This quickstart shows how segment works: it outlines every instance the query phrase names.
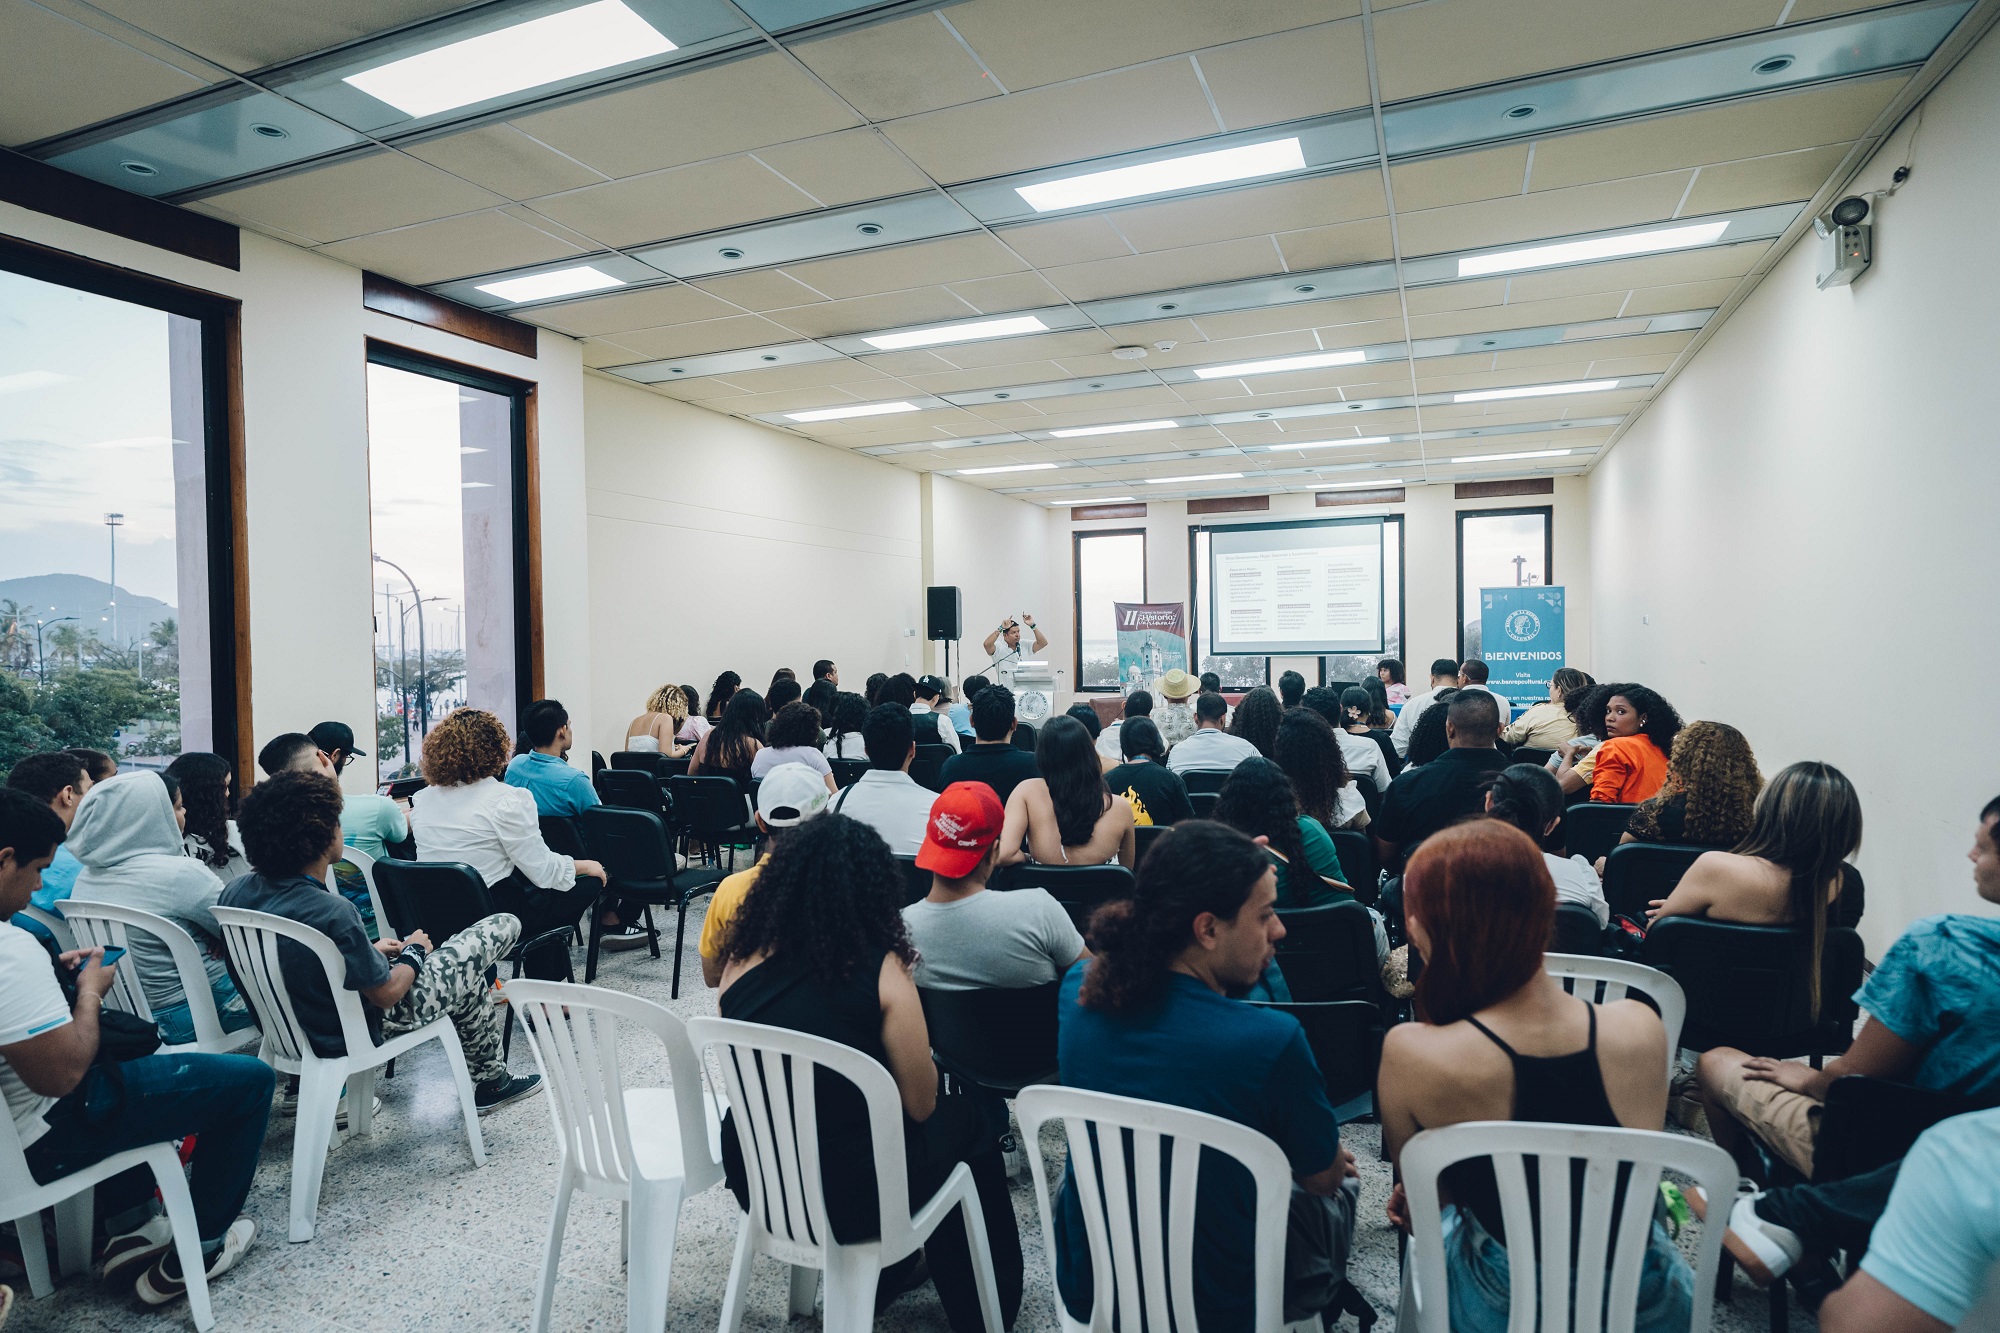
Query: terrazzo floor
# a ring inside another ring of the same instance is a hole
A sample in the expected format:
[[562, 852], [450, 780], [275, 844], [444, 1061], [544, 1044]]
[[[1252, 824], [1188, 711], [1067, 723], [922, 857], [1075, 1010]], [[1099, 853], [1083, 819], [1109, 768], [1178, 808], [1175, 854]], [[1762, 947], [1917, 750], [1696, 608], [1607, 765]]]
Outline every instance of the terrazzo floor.
[[[274, 1114], [247, 1209], [261, 1228], [252, 1253], [212, 1288], [218, 1329], [279, 1333], [377, 1333], [385, 1329], [470, 1333], [528, 1329], [554, 1185], [556, 1154], [548, 1108], [540, 1095], [501, 1109], [481, 1121], [489, 1157], [484, 1169], [472, 1167], [448, 1070], [433, 1044], [398, 1063], [397, 1078], [377, 1082], [383, 1102], [372, 1138], [341, 1136], [328, 1161], [315, 1238], [299, 1245], [286, 1242], [293, 1121]], [[624, 1329], [625, 1312], [616, 1205], [577, 1194], [571, 1208], [550, 1328], [561, 1333]], [[675, 1333], [715, 1330], [740, 1212], [719, 1184], [684, 1205], [674, 1258], [667, 1328]], [[7, 1333], [149, 1333], [192, 1329], [185, 1304], [152, 1312], [87, 1276], [72, 1278], [43, 1300], [27, 1300], [24, 1280], [10, 1275], [20, 1297]], [[1377, 1333], [1392, 1333], [1399, 1280], [1395, 1234], [1383, 1216], [1391, 1182], [1375, 1124], [1352, 1124], [1342, 1134], [1361, 1162], [1360, 1223], [1348, 1276], [1382, 1316]], [[684, 1017], [715, 1012], [693, 951], [701, 907], [690, 911], [681, 999], [669, 999], [670, 958], [654, 960], [643, 950], [606, 955], [597, 984], [654, 999]], [[1013, 1189], [1028, 1273], [1017, 1333], [1056, 1333], [1058, 1324], [1032, 1187], [1023, 1179]], [[746, 1333], [779, 1333], [787, 1328], [785, 1269], [760, 1260], [743, 1325]], [[897, 1301], [876, 1322], [885, 1333], [946, 1333], [942, 1308], [928, 1286]], [[1714, 1310], [1717, 1333], [1762, 1333], [1770, 1327], [1764, 1295], [1738, 1274], [1732, 1299]], [[647, 1039], [629, 1042], [627, 1074], [632, 1083], [667, 1083], [665, 1056]], [[517, 1071], [534, 1069], [525, 1041], [515, 1043], [512, 1062]], [[1815, 1323], [1792, 1303], [1791, 1329], [1811, 1330]], [[1043, 1150], [1060, 1152], [1057, 1130]]]

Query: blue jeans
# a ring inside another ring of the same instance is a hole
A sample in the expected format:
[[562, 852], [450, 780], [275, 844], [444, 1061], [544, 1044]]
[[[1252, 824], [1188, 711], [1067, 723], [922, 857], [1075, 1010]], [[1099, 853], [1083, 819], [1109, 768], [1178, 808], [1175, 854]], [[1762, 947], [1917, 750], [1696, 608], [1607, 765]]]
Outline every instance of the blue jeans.
[[[208, 965], [210, 988], [224, 1033], [235, 1032], [254, 1025], [255, 1020], [221, 963], [212, 960]], [[170, 1045], [182, 1045], [194, 1042], [196, 1038], [190, 1006], [184, 1003], [155, 1009], [154, 1018], [163, 1043]]]
[[[1472, 1214], [1450, 1204], [1443, 1209], [1443, 1231], [1449, 1291], [1450, 1327], [1457, 1333], [1507, 1333], [1510, 1307], [1509, 1257], [1506, 1247], [1492, 1237]], [[1656, 1218], [1642, 1266], [1633, 1333], [1684, 1333], [1691, 1321], [1694, 1273]]]
[[[36, 1182], [46, 1184], [125, 1150], [197, 1135], [197, 1143], [190, 1164], [189, 1184], [198, 1230], [205, 1246], [217, 1245], [240, 1213], [251, 1185], [265, 1133], [274, 1087], [272, 1068], [247, 1055], [153, 1055], [121, 1064], [92, 1066], [78, 1087], [46, 1111], [48, 1131], [25, 1150], [27, 1165]], [[131, 1206], [135, 1199], [103, 1198], [99, 1204], [106, 1216]], [[142, 1173], [145, 1192], [154, 1187], [149, 1173]]]

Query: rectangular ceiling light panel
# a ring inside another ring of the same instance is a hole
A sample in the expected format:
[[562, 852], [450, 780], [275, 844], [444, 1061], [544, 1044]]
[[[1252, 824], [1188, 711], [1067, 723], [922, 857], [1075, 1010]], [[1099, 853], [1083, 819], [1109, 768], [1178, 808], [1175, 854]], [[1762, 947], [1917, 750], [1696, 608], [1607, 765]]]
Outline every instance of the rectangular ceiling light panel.
[[1574, 452], [1569, 449], [1552, 449], [1548, 450], [1530, 451], [1462, 456], [1454, 457], [1448, 460], [1451, 464], [1470, 464], [1566, 456]]
[[1204, 380], [1242, 377], [1298, 370], [1357, 364], [1366, 360], [1366, 350], [1342, 350], [1200, 368], [1195, 371], [1197, 377]]
[[346, 76], [342, 81], [412, 117], [421, 118], [677, 50], [674, 44], [619, 0], [599, 1], [440, 47]]
[[916, 404], [904, 401], [854, 405], [788, 413], [783, 414], [787, 420], [806, 423], [922, 411]]
[[1038, 214], [1213, 185], [1305, 169], [1305, 162], [1298, 137], [1291, 137], [1067, 177], [1032, 185], [1016, 187], [1016, 191]]
[[514, 303], [549, 299], [625, 286], [624, 280], [605, 273], [593, 266], [585, 265], [478, 285], [478, 290]]
[[1458, 259], [1458, 274], [1461, 278], [1535, 269], [1678, 250], [1717, 243], [1729, 225], [1727, 220], [1522, 248]]
[[879, 350], [900, 350], [1014, 336], [1031, 333], [1048, 331], [1048, 326], [1038, 316], [1024, 315], [890, 333], [864, 336], [862, 341]]
[[1225, 480], [1241, 479], [1245, 474], [1239, 473], [1228, 473], [1224, 474], [1205, 474], [1144, 479], [1147, 484], [1163, 484], [1192, 483]]
[[1076, 438], [1112, 434], [1118, 434], [1176, 428], [1179, 423], [1173, 420], [1156, 420], [1150, 421], [1057, 430], [1049, 432], [1053, 438]]
[[1265, 447], [1262, 452], [1298, 451], [1328, 448], [1366, 446], [1385, 444], [1390, 442], [1390, 436], [1370, 436], [1350, 439], [1278, 444]]
[[1055, 469], [1059, 465], [1053, 462], [1040, 462], [1036, 463], [1001, 465], [976, 468], [958, 469], [957, 475], [965, 476], [984, 475], [994, 475], [1008, 473]]
[[1453, 395], [1453, 403], [1467, 403], [1606, 391], [1619, 387], [1619, 379], [1607, 379], [1524, 386], [1457, 393]]
[[1315, 490], [1333, 490], [1354, 488], [1396, 486], [1404, 484], [1404, 479], [1399, 477], [1391, 478], [1373, 478], [1365, 480], [1330, 484], [1314, 487]]

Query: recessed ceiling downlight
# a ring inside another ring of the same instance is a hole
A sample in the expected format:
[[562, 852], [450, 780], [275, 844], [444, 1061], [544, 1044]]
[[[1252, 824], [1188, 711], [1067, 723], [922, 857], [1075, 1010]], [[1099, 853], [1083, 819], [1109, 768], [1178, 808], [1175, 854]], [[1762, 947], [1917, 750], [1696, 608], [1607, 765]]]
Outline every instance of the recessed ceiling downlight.
[[277, 125], [266, 123], [258, 123], [251, 126], [253, 132], [262, 137], [275, 140], [289, 138], [289, 131]]
[[1753, 73], [1764, 76], [1771, 76], [1788, 70], [1795, 62], [1795, 58], [1788, 54], [1766, 58], [1753, 65]]
[[124, 161], [120, 165], [125, 171], [136, 176], [145, 177], [151, 177], [158, 174], [158, 169], [146, 163], [137, 161]]

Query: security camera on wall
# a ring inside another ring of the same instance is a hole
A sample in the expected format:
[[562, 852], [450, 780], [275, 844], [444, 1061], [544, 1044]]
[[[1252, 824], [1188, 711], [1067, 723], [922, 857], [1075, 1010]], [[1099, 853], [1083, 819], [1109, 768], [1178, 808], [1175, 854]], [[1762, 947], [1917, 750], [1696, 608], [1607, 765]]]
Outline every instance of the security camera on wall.
[[1817, 279], [1819, 289], [1848, 285], [1868, 269], [1872, 261], [1872, 225], [1866, 221], [1871, 211], [1870, 198], [1863, 196], [1850, 196], [1841, 200], [1824, 214], [1814, 220], [1815, 231], [1821, 239], [1822, 252]]

